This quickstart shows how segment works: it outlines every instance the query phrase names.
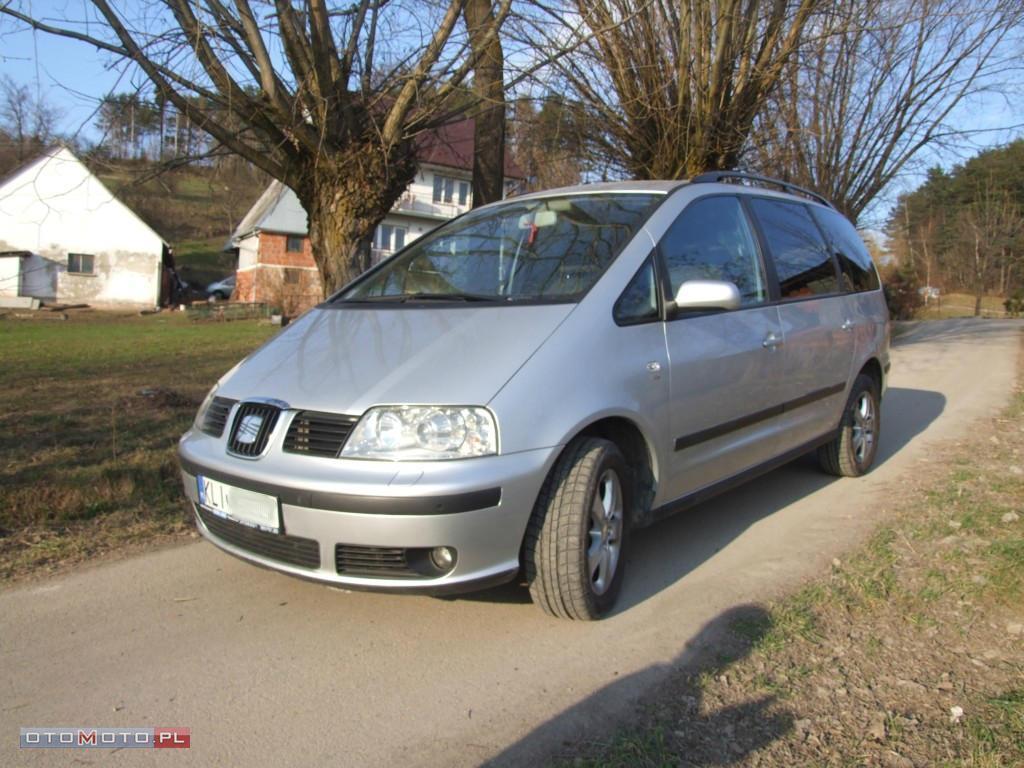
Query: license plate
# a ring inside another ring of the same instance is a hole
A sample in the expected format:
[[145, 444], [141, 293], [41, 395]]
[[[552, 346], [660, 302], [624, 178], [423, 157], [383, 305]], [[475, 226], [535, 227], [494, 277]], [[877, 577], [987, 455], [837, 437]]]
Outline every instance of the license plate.
[[240, 488], [200, 475], [197, 480], [199, 503], [212, 512], [224, 518], [250, 526], [274, 532], [280, 532], [280, 523], [278, 501], [276, 497]]

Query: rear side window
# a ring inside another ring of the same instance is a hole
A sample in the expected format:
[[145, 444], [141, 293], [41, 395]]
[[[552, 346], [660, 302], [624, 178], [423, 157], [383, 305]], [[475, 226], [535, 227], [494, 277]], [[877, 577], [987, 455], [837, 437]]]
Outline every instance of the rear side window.
[[764, 233], [777, 273], [782, 299], [793, 299], [838, 292], [839, 288], [833, 262], [819, 230], [806, 207], [802, 204], [762, 198], [752, 198], [751, 205]]
[[668, 274], [673, 297], [684, 282], [691, 280], [715, 280], [733, 282], [737, 287], [746, 306], [767, 301], [766, 283], [755, 239], [739, 200], [730, 196], [716, 196], [696, 200], [687, 206], [666, 233], [660, 244]]
[[843, 289], [850, 291], [870, 291], [879, 288], [879, 280], [868, 250], [856, 230], [845, 217], [833, 210], [813, 208], [813, 214], [827, 235], [839, 263], [844, 283]]

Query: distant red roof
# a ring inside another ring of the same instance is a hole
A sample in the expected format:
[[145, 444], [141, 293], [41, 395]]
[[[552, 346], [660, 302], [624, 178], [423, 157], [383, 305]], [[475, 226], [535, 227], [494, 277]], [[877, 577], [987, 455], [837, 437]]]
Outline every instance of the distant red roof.
[[[417, 155], [419, 162], [472, 171], [475, 124], [475, 118], [466, 118], [420, 134], [417, 140]], [[504, 162], [504, 174], [506, 178], [525, 179], [525, 173], [519, 168], [506, 150]]]

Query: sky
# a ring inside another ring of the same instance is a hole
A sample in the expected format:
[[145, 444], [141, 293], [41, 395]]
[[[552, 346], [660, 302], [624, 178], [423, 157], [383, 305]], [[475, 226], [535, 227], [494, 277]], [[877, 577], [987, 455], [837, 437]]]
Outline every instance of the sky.
[[[151, 90], [137, 71], [125, 73], [122, 67], [115, 66], [111, 56], [98, 51], [84, 43], [29, 30], [8, 17], [0, 16], [0, 73], [39, 92], [47, 102], [58, 107], [63, 113], [60, 125], [61, 133], [93, 141], [100, 137], [92, 124], [100, 97], [111, 92], [132, 92], [141, 86], [144, 93]], [[894, 183], [868, 213], [868, 226], [880, 226], [898, 195], [915, 187], [922, 181], [924, 168], [937, 165], [947, 169], [984, 149], [1024, 136], [1024, 83], [1018, 83], [1007, 95], [983, 94], [961, 104], [949, 121], [958, 128], [982, 131], [956, 146], [929, 150], [920, 157], [915, 168]], [[32, 12], [44, 19], [84, 18], [88, 0], [31, 0]]]
[[[75, 134], [85, 127], [85, 138], [95, 140], [96, 135], [91, 126], [92, 116], [98, 105], [98, 99], [108, 92], [134, 89], [132, 83], [118, 71], [110, 67], [112, 58], [83, 43], [19, 28], [20, 24], [7, 17], [0, 17], [0, 73], [9, 76], [20, 85], [27, 85], [64, 113], [59, 127], [62, 133]], [[58, 0], [35, 0], [33, 10], [41, 15], [63, 13], [69, 3]]]

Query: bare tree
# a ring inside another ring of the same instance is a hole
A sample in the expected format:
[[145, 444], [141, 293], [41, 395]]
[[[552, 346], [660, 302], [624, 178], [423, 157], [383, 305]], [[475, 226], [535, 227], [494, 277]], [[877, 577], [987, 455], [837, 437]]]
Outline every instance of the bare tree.
[[474, 52], [487, 50], [509, 12], [511, 0], [502, 0], [488, 19], [476, 26], [473, 50], [459, 24], [467, 0], [420, 3], [397, 0], [278, 0], [256, 3], [249, 0], [151, 0], [118, 7], [113, 0], [91, 0], [90, 25], [71, 20], [59, 25], [32, 16], [27, 0], [0, 4], [0, 11], [38, 30], [85, 42], [139, 68], [182, 117], [226, 147], [292, 188], [307, 212], [313, 253], [324, 290], [331, 291], [369, 267], [371, 233], [415, 176], [416, 134], [451, 119], [457, 100], [480, 57]]
[[28, 86], [19, 84], [7, 75], [0, 79], [0, 131], [7, 133], [14, 148], [15, 162], [20, 163], [25, 161], [41, 149], [55, 140], [57, 133], [57, 125], [62, 115], [60, 110], [47, 102], [43, 97], [34, 95]]
[[510, 127], [512, 152], [517, 164], [526, 175], [526, 189], [532, 191], [579, 184], [583, 170], [583, 138], [579, 109], [553, 94], [539, 101], [539, 110], [533, 100], [523, 98], [516, 101]]
[[973, 94], [996, 85], [997, 78], [1020, 65], [1020, 52], [1004, 45], [1024, 17], [1024, 5], [1018, 0], [850, 0], [831, 4], [816, 14], [798, 56], [791, 59], [770, 106], [760, 114], [752, 141], [752, 161], [765, 172], [812, 188], [826, 196], [854, 222], [879, 194], [926, 147], [965, 133], [948, 124], [953, 109]]
[[476, 111], [473, 161], [473, 207], [501, 200], [504, 190], [504, 172], [506, 112], [504, 78], [504, 55], [500, 36], [486, 34], [495, 22], [491, 0], [466, 0], [464, 14], [470, 42], [477, 63], [473, 75], [473, 91], [479, 104]]
[[1024, 218], [1018, 205], [1005, 190], [998, 189], [990, 182], [981, 190], [976, 200], [966, 206], [960, 211], [959, 222], [961, 235], [960, 250], [964, 261], [970, 264], [975, 300], [975, 316], [981, 316], [982, 299], [992, 288], [997, 275], [1002, 276], [1019, 258], [1017, 247], [1024, 232]]
[[590, 140], [598, 158], [606, 158], [611, 169], [639, 178], [682, 178], [708, 169], [735, 168], [754, 120], [798, 46], [812, 12], [823, 0], [574, 0], [570, 8], [545, 7], [549, 22], [534, 25], [555, 47], [567, 40], [579, 40], [580, 54], [558, 59], [557, 67], [573, 99], [584, 105], [590, 117]]

